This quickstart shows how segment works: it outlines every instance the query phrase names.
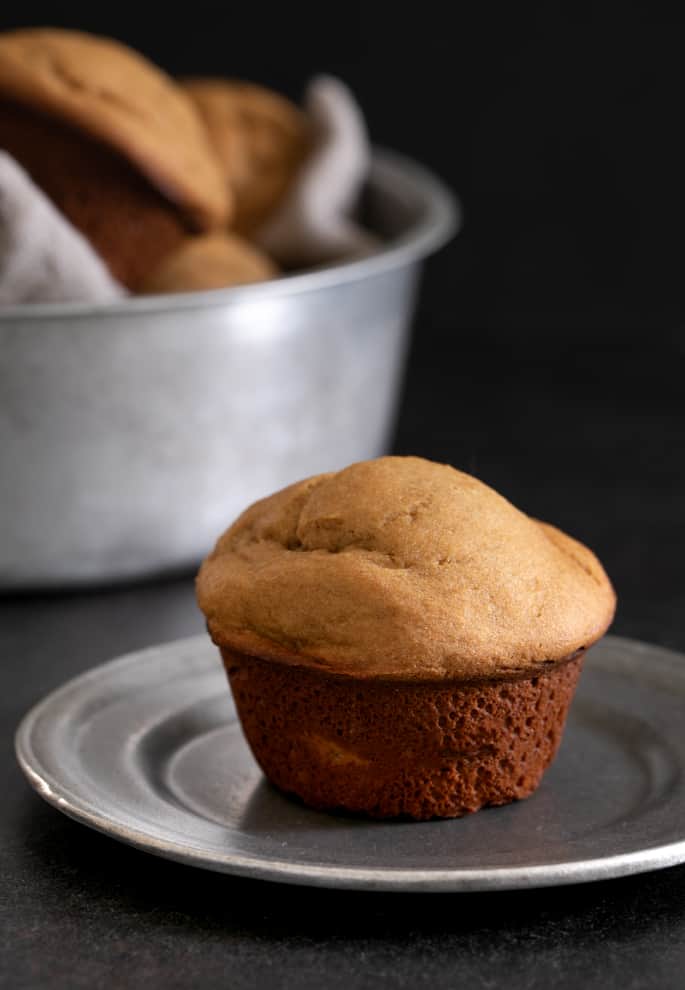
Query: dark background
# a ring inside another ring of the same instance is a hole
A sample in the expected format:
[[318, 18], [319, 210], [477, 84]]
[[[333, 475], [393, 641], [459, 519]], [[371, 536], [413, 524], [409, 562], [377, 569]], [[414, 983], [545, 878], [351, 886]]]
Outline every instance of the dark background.
[[[373, 140], [415, 156], [438, 171], [462, 196], [466, 220], [462, 235], [435, 266], [428, 312], [441, 325], [462, 330], [576, 332], [579, 327], [627, 332], [674, 328], [681, 322], [685, 152], [681, 140], [685, 65], [682, 57], [684, 13], [675, 20], [648, 3], [561, 4], [557, 3], [460, 5], [429, 0], [411, 5], [372, 2], [276, 4], [266, 3], [166, 5], [140, 4], [67, 5], [28, 3], [2, 5], [0, 28], [44, 23], [106, 33], [136, 47], [173, 74], [223, 74], [254, 79], [298, 98], [309, 76], [322, 70], [340, 75], [351, 85], [364, 108]], [[472, 7], [481, 15], [462, 13]]]
[[[1, 8], [0, 29], [33, 23], [84, 28], [120, 37], [175, 73], [229, 74], [261, 81], [296, 97], [313, 72], [337, 73], [351, 85], [365, 111], [373, 140], [416, 157], [439, 173], [461, 197], [464, 229], [427, 267], [394, 448], [450, 462], [490, 482], [528, 512], [552, 521], [595, 548], [617, 586], [620, 604], [614, 631], [685, 650], [684, 397], [685, 349], [685, 152], [682, 140], [685, 87], [685, 25], [647, 4], [476, 4], [477, 16], [449, 3], [210, 4], [67, 7], [26, 2]], [[147, 858], [85, 831], [38, 803], [8, 762], [8, 787], [16, 797], [7, 825], [10, 872], [8, 987], [61, 986], [189, 986], [223, 986], [387, 986], [676, 987], [685, 967], [685, 868], [578, 889], [454, 898], [368, 897], [282, 888], [206, 875]], [[116, 653], [200, 629], [188, 580], [117, 591], [11, 600], [2, 605], [8, 657], [25, 656], [27, 676], [13, 665], [10, 721], [60, 680]], [[61, 657], [51, 668], [50, 649]]]

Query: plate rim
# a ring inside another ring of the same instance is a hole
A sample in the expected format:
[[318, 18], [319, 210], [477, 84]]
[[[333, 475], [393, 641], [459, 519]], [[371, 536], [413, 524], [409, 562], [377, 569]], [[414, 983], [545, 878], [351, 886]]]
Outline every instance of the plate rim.
[[[160, 840], [142, 828], [123, 823], [106, 814], [100, 814], [92, 803], [59, 782], [43, 764], [32, 746], [32, 734], [40, 718], [64, 698], [115, 669], [159, 658], [172, 649], [178, 651], [210, 647], [211, 641], [206, 634], [197, 634], [125, 653], [86, 670], [53, 689], [30, 708], [21, 720], [14, 735], [15, 752], [20, 768], [31, 786], [47, 803], [70, 818], [107, 836], [142, 851], [186, 865], [244, 877], [303, 886], [374, 891], [439, 892], [467, 892], [540, 888], [598, 881], [671, 867], [685, 862], [685, 831], [682, 839], [626, 852], [577, 860], [509, 867], [404, 869], [388, 867], [344, 867], [321, 864], [308, 864], [273, 858], [267, 860], [238, 853], [211, 854], [173, 839]], [[625, 644], [657, 655], [662, 663], [682, 665], [685, 679], [685, 654], [669, 648], [626, 637], [610, 635], [603, 638], [617, 646]]]

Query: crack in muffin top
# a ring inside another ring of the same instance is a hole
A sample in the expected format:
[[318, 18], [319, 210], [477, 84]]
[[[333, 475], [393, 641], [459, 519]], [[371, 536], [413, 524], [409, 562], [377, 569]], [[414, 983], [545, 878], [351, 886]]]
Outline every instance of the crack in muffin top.
[[200, 569], [197, 582], [198, 600], [216, 644], [278, 661], [318, 667], [345, 675], [399, 679], [473, 679], [525, 674], [568, 658], [602, 637], [614, 616], [615, 591], [598, 560], [588, 548], [550, 525], [529, 518], [484, 483], [449, 466], [413, 457], [384, 457], [301, 481], [255, 503], [226, 531]]

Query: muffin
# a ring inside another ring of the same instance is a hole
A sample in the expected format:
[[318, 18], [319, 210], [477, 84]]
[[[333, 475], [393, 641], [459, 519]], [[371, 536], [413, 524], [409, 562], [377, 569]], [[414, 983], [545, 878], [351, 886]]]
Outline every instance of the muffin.
[[229, 192], [203, 124], [190, 99], [173, 80], [141, 56], [114, 41], [78, 32], [53, 29], [27, 29], [0, 34], [0, 145], [21, 164], [67, 218], [87, 237], [115, 276], [127, 287], [136, 289], [142, 277], [192, 232], [210, 230], [224, 226], [230, 212]]
[[0, 143], [26, 170], [34, 181], [74, 226], [84, 235], [118, 281], [131, 290], [138, 290], [144, 277], [188, 238], [189, 229], [179, 212], [159, 193], [122, 157], [71, 128], [15, 105], [0, 102]]
[[142, 281], [140, 291], [144, 293], [166, 293], [207, 290], [262, 281], [276, 276], [278, 272], [272, 261], [257, 248], [238, 236], [230, 233], [215, 233], [188, 238]]
[[309, 149], [310, 135], [306, 117], [301, 110], [281, 95], [256, 84], [220, 78], [187, 79], [183, 85], [204, 120], [208, 133], [223, 167], [225, 180], [235, 207], [231, 226], [240, 233], [249, 234], [258, 229], [272, 213], [285, 195]]
[[385, 457], [302, 481], [254, 504], [226, 531], [200, 569], [197, 583], [198, 601], [223, 659], [245, 736], [261, 769], [276, 786], [318, 809], [344, 809], [377, 817], [454, 817], [531, 795], [555, 755], [586, 650], [605, 633], [614, 615], [615, 595], [605, 572], [590, 550], [552, 526], [527, 517], [485, 484], [450, 467], [415, 458]]

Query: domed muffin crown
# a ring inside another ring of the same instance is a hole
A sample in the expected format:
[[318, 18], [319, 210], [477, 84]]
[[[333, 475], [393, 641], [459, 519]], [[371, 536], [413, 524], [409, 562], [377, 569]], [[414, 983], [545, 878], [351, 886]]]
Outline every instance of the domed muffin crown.
[[245, 235], [257, 230], [267, 219], [284, 197], [310, 147], [311, 139], [309, 122], [305, 114], [295, 105], [279, 94], [256, 84], [221, 78], [192, 78], [182, 82], [183, 87], [195, 105], [205, 124], [235, 204], [231, 228]]
[[200, 229], [218, 227], [226, 220], [229, 210], [228, 190], [202, 121], [187, 94], [167, 75], [138, 53], [115, 41], [81, 32], [49, 28], [19, 30], [0, 34], [0, 98], [35, 110], [76, 128], [122, 154]]
[[489, 487], [454, 468], [413, 457], [384, 457], [302, 481], [252, 505], [221, 538], [198, 575], [198, 599], [215, 643], [248, 653], [357, 676], [422, 679], [447, 678], [471, 679], [523, 672], [568, 658], [597, 640], [611, 623], [616, 597], [603, 568], [589, 549], [553, 527], [527, 517]]

